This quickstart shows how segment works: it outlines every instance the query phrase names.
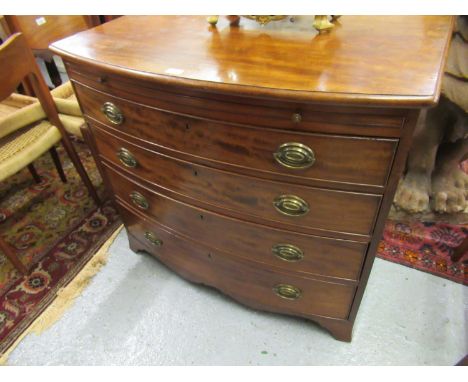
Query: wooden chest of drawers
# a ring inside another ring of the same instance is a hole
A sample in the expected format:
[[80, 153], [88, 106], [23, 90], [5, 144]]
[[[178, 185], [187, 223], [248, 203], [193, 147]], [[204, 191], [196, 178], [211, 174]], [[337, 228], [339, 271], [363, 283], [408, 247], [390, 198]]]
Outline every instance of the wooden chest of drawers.
[[202, 17], [125, 17], [53, 44], [52, 49], [63, 57], [88, 125], [86, 133], [105, 181], [119, 207], [128, 232], [131, 249], [147, 251], [185, 278], [218, 288], [235, 299], [254, 308], [309, 318], [329, 330], [337, 339], [350, 341], [352, 329], [389, 209], [417, 121], [423, 121], [425, 109], [436, 103], [452, 22], [451, 17], [344, 17], [332, 32], [322, 35], [301, 23], [308, 18], [296, 18], [297, 28], [279, 25], [263, 28], [248, 20], [235, 28], [222, 21], [211, 28]]

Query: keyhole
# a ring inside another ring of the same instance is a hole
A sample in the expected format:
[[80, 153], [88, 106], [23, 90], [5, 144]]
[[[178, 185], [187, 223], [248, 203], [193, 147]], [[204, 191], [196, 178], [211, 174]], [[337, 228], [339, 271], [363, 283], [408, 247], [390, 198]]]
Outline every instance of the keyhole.
[[200, 214], [199, 217], [202, 221], [204, 219], [204, 215]]
[[186, 130], [189, 130], [190, 128], [189, 124], [187, 122], [185, 126]]

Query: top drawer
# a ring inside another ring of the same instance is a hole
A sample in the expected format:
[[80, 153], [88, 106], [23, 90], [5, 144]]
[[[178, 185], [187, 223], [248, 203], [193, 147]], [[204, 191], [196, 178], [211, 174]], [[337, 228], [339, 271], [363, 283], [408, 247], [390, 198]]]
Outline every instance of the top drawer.
[[[263, 172], [263, 177], [271, 178], [280, 177], [291, 182], [298, 183], [329, 182], [323, 186], [344, 187], [348, 184], [366, 187], [372, 187], [371, 191], [383, 191], [398, 141], [394, 139], [383, 139], [309, 133], [284, 130], [237, 126], [203, 120], [165, 112], [100, 92], [75, 83], [76, 92], [86, 115], [133, 138], [138, 139], [144, 145], [153, 144], [171, 151], [171, 155], [194, 162], [210, 161], [209, 165], [221, 167], [232, 166], [232, 170], [247, 173], [251, 171]], [[184, 154], [192, 157], [183, 158]], [[108, 109], [103, 111], [104, 104]]]
[[310, 104], [273, 99], [268, 100], [204, 92], [203, 89], [195, 89], [151, 84], [144, 81], [136, 80], [103, 71], [99, 68], [67, 63], [67, 68], [70, 78], [74, 81], [90, 87], [128, 100], [171, 112], [213, 120], [244, 125], [312, 132], [385, 137], [397, 137], [401, 135], [408, 111], [400, 109], [372, 108]]

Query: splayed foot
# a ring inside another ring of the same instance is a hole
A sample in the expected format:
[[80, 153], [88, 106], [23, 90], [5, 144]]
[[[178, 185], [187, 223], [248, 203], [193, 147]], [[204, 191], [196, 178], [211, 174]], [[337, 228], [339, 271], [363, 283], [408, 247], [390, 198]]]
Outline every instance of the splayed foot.
[[453, 165], [442, 168], [434, 173], [432, 180], [433, 209], [440, 213], [452, 213], [462, 211], [466, 209], [468, 205], [468, 174], [462, 171], [457, 163], [453, 163]]
[[411, 213], [417, 213], [424, 212], [429, 210], [430, 181], [429, 176], [424, 173], [412, 171], [414, 172], [408, 172], [404, 178], [400, 181], [394, 200], [394, 204], [399, 208]]

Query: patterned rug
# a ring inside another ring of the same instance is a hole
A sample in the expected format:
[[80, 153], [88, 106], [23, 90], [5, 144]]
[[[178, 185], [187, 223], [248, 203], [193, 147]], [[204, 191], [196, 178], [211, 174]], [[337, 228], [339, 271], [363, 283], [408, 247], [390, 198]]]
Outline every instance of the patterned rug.
[[468, 286], [468, 256], [465, 256], [455, 263], [451, 261], [450, 256], [456, 248], [468, 234], [468, 225], [459, 225], [437, 222], [428, 222], [410, 221], [406, 222], [387, 220], [382, 240], [380, 243], [377, 256], [383, 259], [436, 275]]
[[[109, 202], [105, 202], [101, 208], [97, 208], [80, 179], [68, 157], [60, 145], [58, 151], [68, 180], [66, 184], [62, 183], [48, 152], [33, 163], [43, 180], [40, 184], [35, 184], [27, 168], [0, 184], [0, 234], [13, 248], [25, 265], [36, 264], [28, 277], [22, 277], [0, 251], [0, 356], [55, 298], [58, 290], [70, 282], [120, 224], [120, 220], [116, 210]], [[100, 196], [103, 197], [103, 185], [89, 150], [83, 143], [75, 142], [75, 146], [84, 165]]]
[[[464, 255], [457, 263], [451, 261], [450, 256], [468, 234], [468, 211], [451, 214], [439, 214], [431, 212], [413, 215], [391, 208], [389, 218], [386, 223], [382, 241], [380, 243], [377, 256], [383, 259], [436, 275], [468, 286], [468, 256]], [[461, 169], [468, 174], [468, 159], [459, 164]]]

